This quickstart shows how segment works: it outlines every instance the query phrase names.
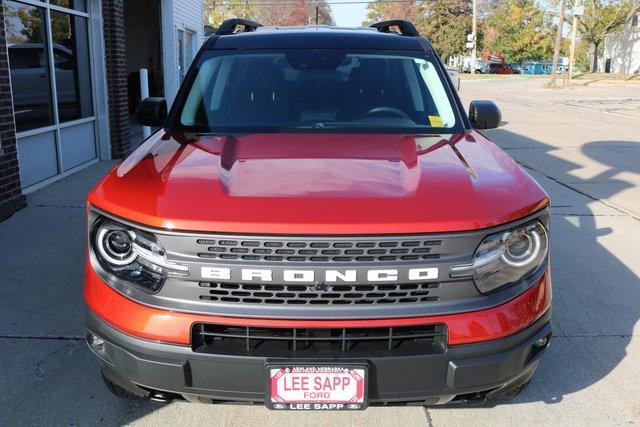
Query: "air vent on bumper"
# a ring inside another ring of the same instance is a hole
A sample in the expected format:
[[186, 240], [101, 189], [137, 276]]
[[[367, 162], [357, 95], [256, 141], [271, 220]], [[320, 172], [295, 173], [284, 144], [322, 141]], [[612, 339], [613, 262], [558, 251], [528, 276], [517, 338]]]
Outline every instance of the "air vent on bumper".
[[192, 331], [192, 348], [195, 352], [226, 355], [249, 355], [259, 357], [311, 357], [315, 358], [332, 357], [371, 357], [389, 355], [420, 355], [444, 352], [446, 345], [446, 328], [443, 324], [422, 325], [398, 327], [313, 329], [249, 327], [203, 324], [194, 324]]

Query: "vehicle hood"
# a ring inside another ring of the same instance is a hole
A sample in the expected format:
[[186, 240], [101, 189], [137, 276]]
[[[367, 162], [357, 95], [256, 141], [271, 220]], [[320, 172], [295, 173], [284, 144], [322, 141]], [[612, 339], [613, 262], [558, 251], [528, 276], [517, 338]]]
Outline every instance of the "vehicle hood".
[[504, 152], [477, 132], [449, 135], [331, 134], [263, 134], [208, 136], [160, 131], [147, 140], [103, 179], [89, 195], [89, 203], [108, 212], [145, 225], [180, 230], [244, 233], [321, 234], [374, 234], [460, 231], [484, 228], [515, 220], [548, 205], [548, 196], [532, 178]]

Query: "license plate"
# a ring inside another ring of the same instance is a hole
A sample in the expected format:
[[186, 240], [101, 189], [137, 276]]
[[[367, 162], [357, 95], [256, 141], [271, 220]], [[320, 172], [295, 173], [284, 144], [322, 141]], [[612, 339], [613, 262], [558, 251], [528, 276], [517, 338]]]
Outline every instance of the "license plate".
[[295, 365], [267, 365], [267, 383], [266, 404], [268, 408], [278, 410], [361, 410], [367, 407], [367, 367], [363, 365]]

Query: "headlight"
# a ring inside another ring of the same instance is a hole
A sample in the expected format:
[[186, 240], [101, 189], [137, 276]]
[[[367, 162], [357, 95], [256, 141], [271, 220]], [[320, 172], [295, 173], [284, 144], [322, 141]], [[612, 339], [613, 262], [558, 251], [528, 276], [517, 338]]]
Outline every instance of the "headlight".
[[136, 285], [150, 291], [155, 292], [161, 288], [167, 276], [188, 276], [188, 266], [168, 261], [164, 249], [154, 235], [127, 226], [102, 217], [95, 223], [91, 237], [93, 253], [104, 271], [123, 281]]
[[519, 281], [536, 271], [545, 260], [548, 250], [548, 235], [545, 226], [539, 219], [510, 230], [487, 236], [482, 242], [475, 252], [472, 264], [451, 267], [450, 274], [451, 278], [464, 277], [472, 277], [479, 291], [484, 294], [495, 290], [499, 288]]
[[135, 260], [136, 255], [133, 249], [133, 239], [135, 239], [135, 234], [126, 230], [116, 229], [110, 229], [103, 227], [99, 229], [96, 240], [96, 247], [102, 258], [110, 264], [116, 266], [129, 264]]

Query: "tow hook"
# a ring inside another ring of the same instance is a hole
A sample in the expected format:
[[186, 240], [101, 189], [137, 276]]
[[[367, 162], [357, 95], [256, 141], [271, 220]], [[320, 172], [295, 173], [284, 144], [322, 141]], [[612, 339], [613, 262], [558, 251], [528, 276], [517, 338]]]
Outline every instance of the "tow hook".
[[159, 391], [151, 391], [148, 397], [149, 400], [153, 402], [158, 403], [164, 404], [171, 403], [172, 401], [177, 399], [177, 397], [171, 393], [167, 393]]

